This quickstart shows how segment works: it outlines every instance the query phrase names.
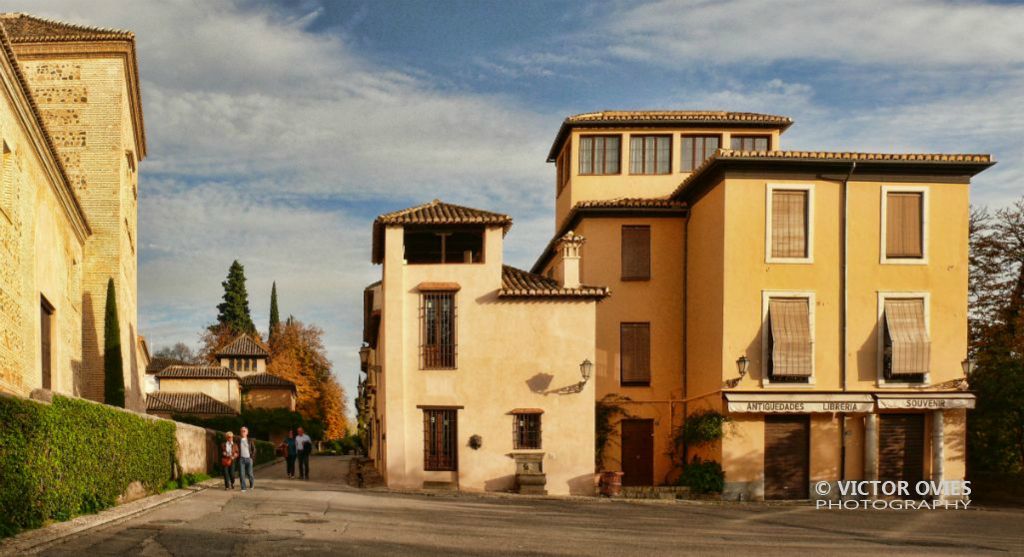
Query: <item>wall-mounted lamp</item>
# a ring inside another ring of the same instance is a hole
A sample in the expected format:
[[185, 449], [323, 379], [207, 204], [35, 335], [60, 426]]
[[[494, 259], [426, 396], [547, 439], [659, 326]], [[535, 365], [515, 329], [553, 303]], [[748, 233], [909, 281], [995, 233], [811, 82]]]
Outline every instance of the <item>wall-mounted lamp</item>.
[[362, 366], [366, 366], [368, 362], [371, 349], [367, 344], [364, 344], [360, 347], [359, 352], [360, 362]]
[[589, 359], [585, 359], [580, 365], [580, 370], [582, 378], [582, 382], [584, 383], [588, 382], [592, 374], [593, 368], [593, 363]]
[[740, 378], [744, 378], [747, 373], [749, 364], [749, 360], [745, 354], [739, 357], [736, 361], [737, 368]]
[[962, 369], [964, 373], [965, 378], [970, 377], [973, 373], [975, 369], [975, 364], [974, 360], [967, 356], [961, 363]]

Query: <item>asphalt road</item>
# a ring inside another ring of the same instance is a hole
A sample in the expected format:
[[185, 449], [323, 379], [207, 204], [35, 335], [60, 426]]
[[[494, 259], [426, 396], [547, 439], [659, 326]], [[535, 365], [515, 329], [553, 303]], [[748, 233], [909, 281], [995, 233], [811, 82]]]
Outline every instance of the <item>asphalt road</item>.
[[313, 481], [285, 480], [282, 464], [258, 473], [256, 490], [246, 493], [211, 488], [113, 526], [93, 530], [44, 551], [44, 555], [230, 556], [311, 554], [366, 555], [647, 555], [709, 553], [722, 555], [869, 554], [911, 555], [1024, 555], [1024, 509], [973, 509], [966, 511], [825, 511], [802, 505], [777, 506], [663, 502], [644, 503], [590, 499], [529, 499], [513, 497], [401, 494], [353, 489], [344, 484], [347, 460], [334, 457], [314, 457], [311, 463]]

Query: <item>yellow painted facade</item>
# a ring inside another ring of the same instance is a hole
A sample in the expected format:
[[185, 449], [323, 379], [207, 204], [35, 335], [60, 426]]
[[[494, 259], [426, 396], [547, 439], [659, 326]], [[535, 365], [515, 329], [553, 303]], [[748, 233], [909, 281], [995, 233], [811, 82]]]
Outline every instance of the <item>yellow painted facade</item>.
[[[879, 449], [888, 442], [879, 425], [893, 415], [915, 414], [923, 421], [922, 478], [964, 478], [965, 412], [974, 405], [961, 368], [967, 352], [967, 228], [970, 177], [993, 164], [987, 155], [903, 155], [784, 152], [779, 142], [790, 121], [779, 116], [730, 113], [643, 112], [579, 114], [566, 120], [550, 152], [556, 175], [555, 239], [570, 229], [587, 237], [581, 262], [581, 281], [611, 286], [612, 295], [598, 306], [596, 328], [596, 400], [612, 395], [631, 418], [653, 419], [652, 484], [672, 483], [685, 461], [696, 456], [721, 462], [726, 474], [726, 499], [761, 499], [777, 479], [766, 477], [769, 443], [766, 422], [781, 416], [806, 416], [806, 482], [879, 478]], [[931, 365], [922, 380], [897, 383], [882, 378], [885, 298], [923, 298]], [[813, 372], [805, 382], [779, 382], [768, 378], [769, 339], [768, 301], [776, 296], [811, 299], [809, 314]], [[807, 257], [783, 262], [770, 256], [769, 202], [774, 189], [807, 191]], [[923, 194], [923, 257], [909, 261], [885, 258], [885, 193], [909, 191]], [[622, 322], [650, 322], [650, 386], [623, 385], [618, 374]], [[732, 135], [770, 135], [767, 150], [707, 152], [709, 159], [692, 173], [681, 172], [681, 139], [697, 135], [716, 135], [727, 149]], [[659, 175], [630, 174], [630, 136], [656, 134], [671, 136], [671, 172]], [[620, 172], [607, 175], [580, 175], [580, 139], [592, 135], [620, 136]], [[650, 226], [650, 280], [621, 280], [622, 226]], [[729, 419], [723, 440], [685, 448], [673, 442], [685, 417], [703, 411], [723, 412]], [[618, 427], [602, 458], [603, 469], [622, 470], [626, 455]], [[559, 276], [560, 259], [551, 242], [534, 267], [535, 272]], [[752, 396], [771, 403], [760, 407], [736, 402]], [[746, 376], [738, 374], [740, 355], [748, 360]]]

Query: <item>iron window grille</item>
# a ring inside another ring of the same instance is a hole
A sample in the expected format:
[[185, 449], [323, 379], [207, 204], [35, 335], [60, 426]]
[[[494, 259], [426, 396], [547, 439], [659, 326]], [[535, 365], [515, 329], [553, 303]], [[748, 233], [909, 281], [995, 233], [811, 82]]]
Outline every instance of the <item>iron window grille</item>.
[[514, 420], [514, 449], [541, 449], [541, 413], [522, 413], [513, 416]]
[[454, 471], [458, 470], [457, 461], [457, 414], [455, 409], [424, 409], [424, 471]]
[[457, 352], [456, 329], [456, 315], [455, 292], [431, 292], [422, 294], [420, 312], [421, 329], [420, 358], [421, 369], [455, 369]]

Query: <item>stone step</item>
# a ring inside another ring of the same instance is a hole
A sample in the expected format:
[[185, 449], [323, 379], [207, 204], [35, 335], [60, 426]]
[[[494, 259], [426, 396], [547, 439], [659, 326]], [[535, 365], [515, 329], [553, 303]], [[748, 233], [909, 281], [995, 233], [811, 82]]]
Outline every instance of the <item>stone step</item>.
[[457, 491], [457, 487], [455, 482], [445, 481], [423, 481], [423, 489], [426, 490], [449, 491]]
[[683, 486], [625, 486], [621, 488], [621, 497], [627, 499], [663, 499], [667, 500], [676, 499], [690, 499], [690, 488]]

